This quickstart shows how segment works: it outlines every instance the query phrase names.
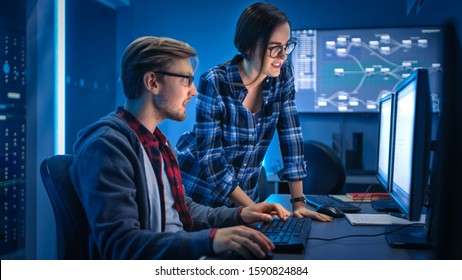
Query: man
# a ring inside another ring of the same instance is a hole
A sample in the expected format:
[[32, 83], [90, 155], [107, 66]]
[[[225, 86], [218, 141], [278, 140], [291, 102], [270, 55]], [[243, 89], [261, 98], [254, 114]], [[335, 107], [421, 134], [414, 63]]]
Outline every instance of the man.
[[165, 119], [185, 120], [186, 105], [197, 93], [193, 80], [193, 69], [191, 61], [196, 55], [194, 49], [187, 44], [170, 38], [142, 37], [131, 43], [124, 52], [121, 65], [121, 78], [124, 92], [127, 98], [125, 105], [80, 131], [74, 147], [75, 157], [71, 172], [72, 180], [86, 213], [90, 227], [91, 259], [197, 259], [203, 256], [233, 251], [247, 258], [264, 258], [274, 247], [270, 240], [254, 229], [241, 225], [271, 219], [275, 214], [284, 219], [291, 214], [277, 204], [262, 203], [250, 207], [232, 208], [210, 208], [196, 203], [185, 196], [178, 165], [172, 146], [157, 126]]

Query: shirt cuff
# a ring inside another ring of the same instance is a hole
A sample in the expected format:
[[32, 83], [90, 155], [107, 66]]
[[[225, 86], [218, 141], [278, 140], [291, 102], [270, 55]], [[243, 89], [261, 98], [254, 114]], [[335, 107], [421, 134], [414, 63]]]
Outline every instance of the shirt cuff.
[[241, 213], [244, 207], [242, 206], [241, 205], [238, 209], [237, 214], [237, 216], [239, 224], [243, 224], [244, 225], [246, 224], [243, 220], [241, 216]]
[[216, 228], [212, 228], [209, 234], [210, 243], [211, 249], [214, 255], [215, 254], [216, 254], [213, 249], [213, 243], [216, 233], [218, 229]]

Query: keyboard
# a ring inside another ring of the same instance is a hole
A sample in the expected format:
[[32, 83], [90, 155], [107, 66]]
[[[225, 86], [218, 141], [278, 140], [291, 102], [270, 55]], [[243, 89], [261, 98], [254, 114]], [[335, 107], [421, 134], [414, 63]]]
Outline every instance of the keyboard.
[[274, 251], [276, 253], [299, 253], [304, 250], [306, 241], [309, 236], [311, 229], [311, 218], [300, 219], [292, 216], [285, 221], [281, 219], [277, 218], [269, 222], [265, 222], [259, 225], [257, 229], [263, 233], [274, 243], [276, 247]]
[[341, 210], [345, 213], [355, 213], [361, 211], [361, 208], [358, 207], [350, 203], [346, 202], [343, 201], [335, 197], [327, 195], [305, 195], [306, 202], [310, 205], [316, 208], [323, 205], [327, 205], [335, 207]]

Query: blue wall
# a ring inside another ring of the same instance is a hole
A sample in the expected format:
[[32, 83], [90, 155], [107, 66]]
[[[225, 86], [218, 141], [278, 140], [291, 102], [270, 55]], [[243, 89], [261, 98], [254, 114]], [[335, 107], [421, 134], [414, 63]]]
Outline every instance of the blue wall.
[[108, 7], [102, 5], [94, 0], [66, 0], [66, 7], [66, 133], [66, 153], [73, 153], [73, 145], [76, 139], [78, 131], [115, 108], [115, 100], [114, 95], [116, 84], [116, 61], [115, 57], [116, 33], [116, 12]]

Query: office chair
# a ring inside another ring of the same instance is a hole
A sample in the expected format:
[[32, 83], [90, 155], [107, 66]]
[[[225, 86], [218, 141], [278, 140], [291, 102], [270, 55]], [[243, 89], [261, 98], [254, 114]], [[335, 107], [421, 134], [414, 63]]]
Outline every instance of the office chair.
[[267, 177], [266, 170], [262, 165], [261, 170], [258, 179], [257, 183], [259, 195], [259, 201], [261, 202], [265, 200], [269, 195], [269, 193], [267, 189]]
[[307, 171], [308, 173], [303, 182], [304, 194], [337, 194], [341, 192], [346, 180], [346, 172], [341, 160], [335, 151], [327, 145], [318, 141], [310, 140], [305, 142], [304, 143], [304, 156], [307, 163]]
[[73, 155], [53, 155], [42, 161], [40, 168], [41, 177], [51, 202], [55, 217], [57, 234], [57, 259], [69, 259], [73, 260], [89, 258], [88, 241], [88, 224], [85, 213], [79, 199], [76, 194], [70, 178], [69, 169], [72, 164], [74, 157]]

